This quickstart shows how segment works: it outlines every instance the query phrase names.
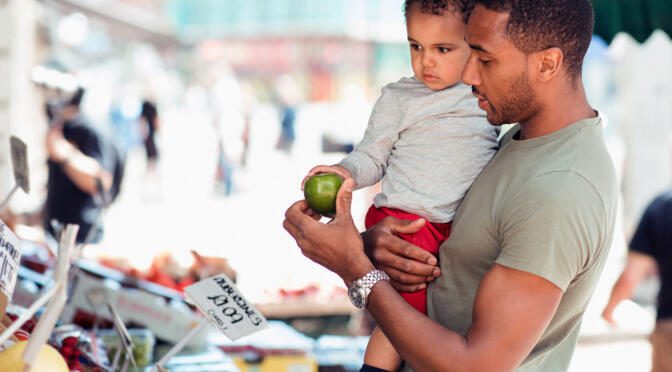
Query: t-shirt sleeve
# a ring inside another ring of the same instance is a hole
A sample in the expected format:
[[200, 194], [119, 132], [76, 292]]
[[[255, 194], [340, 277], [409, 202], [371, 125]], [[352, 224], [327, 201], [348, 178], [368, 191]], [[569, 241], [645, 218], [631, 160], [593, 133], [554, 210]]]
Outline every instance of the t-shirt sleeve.
[[89, 157], [94, 159], [106, 170], [110, 171], [114, 168], [113, 160], [109, 153], [109, 149], [105, 147], [105, 143], [101, 135], [91, 128], [87, 126], [79, 126], [65, 133], [67, 139], [73, 142], [80, 152]]
[[538, 176], [528, 182], [510, 201], [501, 213], [499, 226], [502, 245], [500, 255], [496, 260], [498, 264], [542, 277], [565, 291], [571, 282], [591, 261], [596, 259], [596, 249], [600, 243], [600, 226], [604, 226], [606, 219], [606, 212], [602, 200], [596, 190], [586, 179], [571, 171], [558, 171]]
[[389, 89], [385, 88], [374, 106], [363, 138], [351, 153], [339, 163], [351, 172], [359, 188], [372, 185], [381, 180], [384, 175], [394, 144], [399, 138], [399, 129], [403, 116], [398, 97]]
[[655, 257], [655, 245], [656, 221], [662, 218], [663, 208], [665, 201], [664, 197], [658, 197], [649, 205], [648, 205], [641, 219], [629, 245], [630, 250], [633, 251]]

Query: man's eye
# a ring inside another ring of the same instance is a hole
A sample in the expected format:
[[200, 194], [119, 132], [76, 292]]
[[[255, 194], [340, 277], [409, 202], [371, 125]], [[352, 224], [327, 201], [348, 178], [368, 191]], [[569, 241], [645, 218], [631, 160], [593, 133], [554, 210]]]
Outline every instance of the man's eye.
[[445, 47], [438, 47], [438, 51], [441, 53], [447, 53], [451, 51], [452, 49]]
[[479, 61], [480, 63], [485, 65], [486, 64], [490, 63], [492, 61], [490, 60], [479, 58]]

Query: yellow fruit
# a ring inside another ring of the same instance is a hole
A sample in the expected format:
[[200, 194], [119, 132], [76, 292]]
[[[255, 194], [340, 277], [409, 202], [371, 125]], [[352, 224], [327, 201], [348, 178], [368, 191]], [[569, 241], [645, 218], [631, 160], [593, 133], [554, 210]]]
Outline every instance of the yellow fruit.
[[304, 197], [311, 209], [324, 216], [332, 216], [336, 211], [336, 205], [335, 207], [337, 193], [344, 180], [340, 175], [332, 173], [325, 173], [315, 175], [309, 178], [304, 185]]
[[[70, 372], [67, 364], [59, 352], [49, 345], [45, 345], [40, 351], [35, 361], [31, 367], [31, 372]], [[27, 345], [28, 341], [20, 341], [0, 353], [0, 370], [3, 372], [24, 372], [24, 362], [21, 356]]]

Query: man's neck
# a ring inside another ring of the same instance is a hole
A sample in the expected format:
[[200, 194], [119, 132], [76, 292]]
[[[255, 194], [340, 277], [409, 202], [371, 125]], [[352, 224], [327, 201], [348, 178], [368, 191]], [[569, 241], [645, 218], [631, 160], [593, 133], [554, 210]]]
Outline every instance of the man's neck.
[[520, 139], [530, 139], [547, 135], [562, 129], [583, 119], [591, 118], [597, 116], [596, 112], [592, 109], [587, 101], [582, 84], [579, 81], [578, 88], [563, 92], [550, 99], [546, 99], [546, 104], [542, 106], [538, 112], [527, 120], [521, 121], [520, 126], [521, 126]]

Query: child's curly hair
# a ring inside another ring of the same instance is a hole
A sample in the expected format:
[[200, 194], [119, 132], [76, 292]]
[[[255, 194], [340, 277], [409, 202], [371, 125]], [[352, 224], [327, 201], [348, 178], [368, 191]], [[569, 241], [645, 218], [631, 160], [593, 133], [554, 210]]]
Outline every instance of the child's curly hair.
[[405, 18], [408, 19], [409, 13], [417, 3], [418, 8], [422, 13], [434, 15], [442, 15], [448, 12], [453, 12], [459, 15], [461, 15], [465, 23], [468, 19], [470, 13], [474, 6], [474, 1], [470, 0], [405, 0], [404, 7], [403, 9]]

